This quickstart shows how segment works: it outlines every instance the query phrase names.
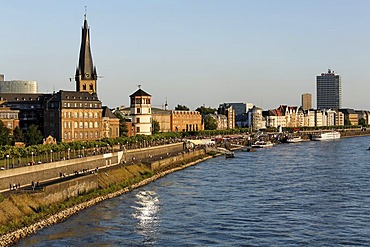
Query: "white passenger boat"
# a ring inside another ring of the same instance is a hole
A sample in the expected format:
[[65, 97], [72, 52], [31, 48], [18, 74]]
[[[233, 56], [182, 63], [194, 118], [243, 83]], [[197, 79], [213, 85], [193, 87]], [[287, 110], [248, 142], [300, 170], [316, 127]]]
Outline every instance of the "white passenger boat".
[[330, 140], [339, 139], [341, 135], [340, 134], [340, 133], [336, 131], [333, 131], [329, 132], [323, 132], [315, 134], [312, 136], [312, 140], [317, 141]]
[[273, 143], [272, 143], [269, 141], [256, 141], [258, 142], [254, 142], [256, 143], [252, 145], [252, 148], [268, 148], [273, 147]]
[[291, 137], [286, 140], [287, 143], [295, 143], [305, 141], [301, 138], [303, 137], [297, 136], [295, 137]]

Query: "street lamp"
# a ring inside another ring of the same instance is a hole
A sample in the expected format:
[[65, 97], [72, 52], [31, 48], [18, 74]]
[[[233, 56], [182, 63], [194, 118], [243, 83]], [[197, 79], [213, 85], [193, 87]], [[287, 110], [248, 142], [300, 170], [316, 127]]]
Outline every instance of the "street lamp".
[[31, 152], [31, 155], [32, 159], [31, 157], [32, 164], [33, 166], [34, 162], [33, 156], [34, 152]]
[[51, 157], [50, 162], [53, 162], [53, 150], [50, 150], [50, 153]]
[[85, 147], [83, 145], [83, 150], [82, 155], [84, 158], [85, 154], [84, 156], [84, 151]]
[[9, 168], [9, 154], [6, 155], [7, 160], [6, 165], [8, 170]]
[[68, 159], [70, 159], [70, 148], [68, 148]]

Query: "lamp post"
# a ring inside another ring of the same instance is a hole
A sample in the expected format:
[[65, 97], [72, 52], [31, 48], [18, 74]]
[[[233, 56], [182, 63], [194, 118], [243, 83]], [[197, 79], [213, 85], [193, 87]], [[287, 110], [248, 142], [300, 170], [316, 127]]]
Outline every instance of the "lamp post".
[[50, 162], [53, 162], [53, 150], [50, 150], [50, 154], [51, 158], [50, 157]]
[[67, 158], [70, 159], [70, 148], [68, 148], [68, 154]]
[[82, 157], [86, 156], [84, 155], [84, 151], [85, 147], [83, 145]]
[[9, 154], [7, 154], [6, 157], [6, 164], [8, 170], [9, 168]]
[[31, 152], [31, 158], [32, 166], [34, 163], [34, 159], [33, 158], [34, 152]]

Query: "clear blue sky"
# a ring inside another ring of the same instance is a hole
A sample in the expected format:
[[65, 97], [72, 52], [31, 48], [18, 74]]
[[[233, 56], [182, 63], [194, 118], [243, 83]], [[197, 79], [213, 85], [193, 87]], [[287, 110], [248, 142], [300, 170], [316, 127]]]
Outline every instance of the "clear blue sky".
[[359, 109], [369, 109], [370, 75], [370, 1], [366, 0], [253, 0], [166, 0], [146, 1], [106, 0], [85, 1], [67, 0], [60, 1], [40, 0], [2, 0], [1, 5], [0, 73], [5, 74], [5, 80], [38, 80], [40, 92], [50, 92], [55, 89], [74, 90], [74, 82], [70, 83], [68, 78], [74, 76], [78, 58], [85, 5], [87, 5], [87, 16], [90, 26], [92, 54], [99, 75], [104, 77], [98, 81], [98, 95], [105, 105], [112, 107], [129, 104], [128, 96], [136, 90], [138, 84], [153, 97], [153, 105], [161, 106], [167, 97], [170, 109], [181, 103], [193, 109], [202, 105], [215, 107], [224, 102], [250, 102], [266, 109], [277, 108], [280, 104], [299, 105], [301, 93], [310, 92], [316, 100], [315, 77], [330, 68], [342, 76], [343, 94], [343, 107]]

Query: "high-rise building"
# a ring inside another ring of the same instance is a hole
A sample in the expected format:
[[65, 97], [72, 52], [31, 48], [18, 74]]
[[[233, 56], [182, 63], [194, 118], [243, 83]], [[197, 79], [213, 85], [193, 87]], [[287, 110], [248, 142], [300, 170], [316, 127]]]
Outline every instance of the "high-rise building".
[[340, 109], [342, 102], [342, 88], [340, 75], [337, 74], [329, 69], [327, 73], [323, 73], [316, 78], [317, 100], [317, 109], [330, 109], [328, 108], [336, 109]]
[[308, 110], [312, 109], [312, 94], [308, 93], [304, 93], [301, 98], [302, 102], [301, 101], [302, 110]]

